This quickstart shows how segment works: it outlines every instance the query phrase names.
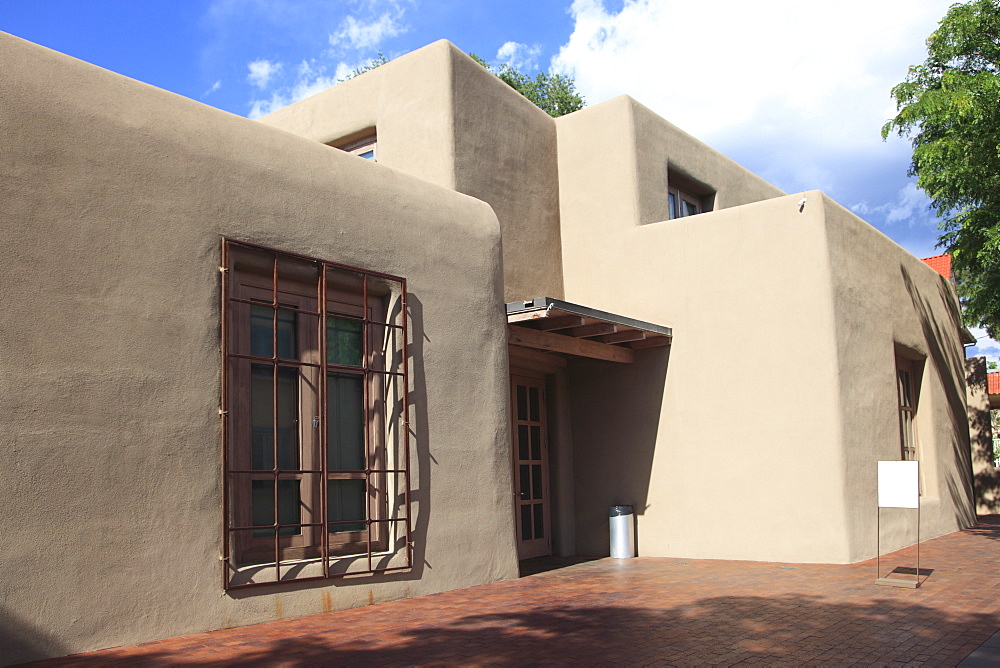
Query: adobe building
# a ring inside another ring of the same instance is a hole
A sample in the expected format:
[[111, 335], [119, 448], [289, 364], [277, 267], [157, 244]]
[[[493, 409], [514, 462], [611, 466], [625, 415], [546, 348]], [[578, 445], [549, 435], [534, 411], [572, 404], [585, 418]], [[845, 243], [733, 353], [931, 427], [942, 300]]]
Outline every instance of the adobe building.
[[[4, 442], [0, 647], [10, 663], [380, 602], [517, 577], [519, 559], [548, 554], [608, 555], [608, 506], [634, 505], [639, 556], [850, 563], [876, 556], [875, 461], [914, 458], [921, 462], [921, 537], [933, 537], [974, 522], [962, 330], [955, 291], [943, 277], [819, 191], [787, 195], [624, 96], [554, 120], [443, 40], [257, 121], [237, 117], [6, 35], [0, 35], [0, 208], [6, 305], [0, 341], [20, 354], [0, 362]], [[882, 551], [913, 542], [913, 524], [902, 515], [882, 520]]]

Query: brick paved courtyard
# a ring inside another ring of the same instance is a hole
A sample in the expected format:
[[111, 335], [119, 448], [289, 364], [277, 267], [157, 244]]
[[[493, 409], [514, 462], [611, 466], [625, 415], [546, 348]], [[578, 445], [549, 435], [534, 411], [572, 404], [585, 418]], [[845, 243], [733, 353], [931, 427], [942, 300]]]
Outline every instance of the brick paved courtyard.
[[[765, 665], [956, 665], [1000, 630], [1000, 516], [989, 516], [973, 528], [928, 541], [921, 547], [921, 568], [933, 571], [918, 590], [876, 586], [874, 561], [848, 566], [668, 559], [596, 560], [512, 581], [361, 608], [153, 642], [64, 658], [49, 665], [219, 665], [251, 663], [292, 666], [322, 665], [481, 664], [588, 664], [618, 662], [634, 665], [760, 664]], [[916, 563], [913, 548], [882, 557], [883, 571]]]

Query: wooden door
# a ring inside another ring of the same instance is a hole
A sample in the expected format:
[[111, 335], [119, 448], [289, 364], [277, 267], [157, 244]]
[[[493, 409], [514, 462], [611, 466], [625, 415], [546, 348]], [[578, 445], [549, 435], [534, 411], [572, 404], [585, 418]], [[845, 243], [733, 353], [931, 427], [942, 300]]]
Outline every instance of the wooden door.
[[511, 382], [512, 419], [515, 509], [519, 559], [527, 559], [551, 554], [547, 435], [543, 378], [512, 375]]

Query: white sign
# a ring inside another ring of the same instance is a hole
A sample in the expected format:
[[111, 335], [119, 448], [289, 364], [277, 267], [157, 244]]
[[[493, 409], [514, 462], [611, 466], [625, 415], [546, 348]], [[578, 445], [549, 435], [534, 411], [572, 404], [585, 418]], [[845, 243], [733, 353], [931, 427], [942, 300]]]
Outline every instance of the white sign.
[[919, 508], [919, 463], [915, 461], [878, 461], [878, 508]]

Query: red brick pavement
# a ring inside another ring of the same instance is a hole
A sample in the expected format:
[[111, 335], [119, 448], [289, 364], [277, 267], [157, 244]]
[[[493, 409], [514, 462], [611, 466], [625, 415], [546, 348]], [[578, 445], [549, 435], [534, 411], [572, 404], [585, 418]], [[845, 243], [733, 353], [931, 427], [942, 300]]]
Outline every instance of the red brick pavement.
[[[1000, 516], [989, 516], [973, 528], [922, 543], [921, 567], [933, 571], [919, 590], [875, 586], [874, 560], [850, 566], [669, 559], [597, 560], [517, 580], [361, 608], [176, 638], [78, 655], [48, 662], [52, 665], [227, 665], [252, 663], [273, 665], [554, 664], [621, 663], [631, 665], [956, 665], [1000, 628]], [[915, 563], [913, 547], [882, 558], [883, 569]]]

